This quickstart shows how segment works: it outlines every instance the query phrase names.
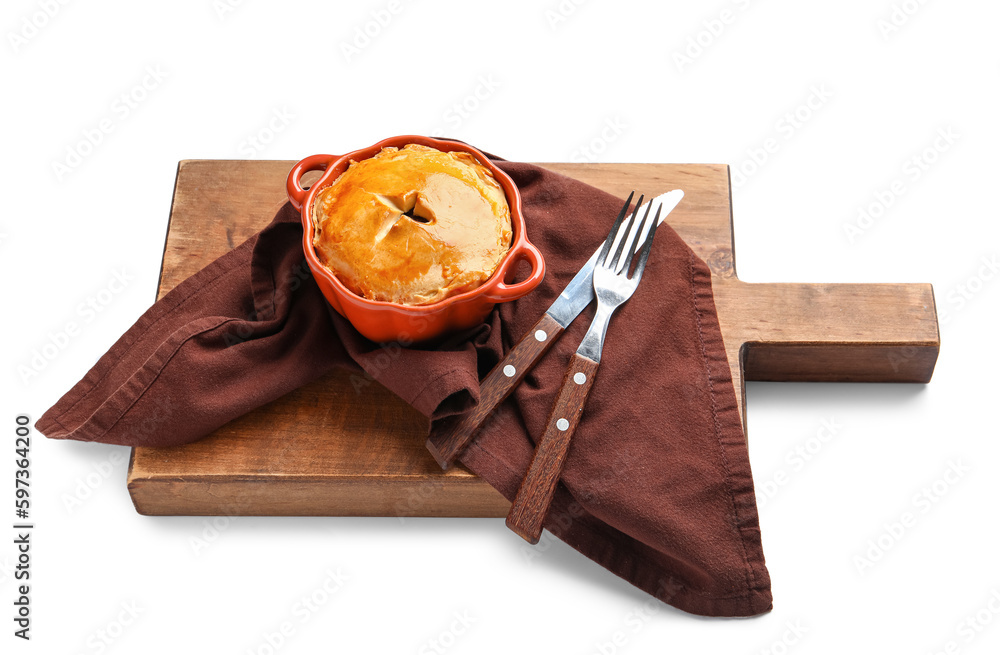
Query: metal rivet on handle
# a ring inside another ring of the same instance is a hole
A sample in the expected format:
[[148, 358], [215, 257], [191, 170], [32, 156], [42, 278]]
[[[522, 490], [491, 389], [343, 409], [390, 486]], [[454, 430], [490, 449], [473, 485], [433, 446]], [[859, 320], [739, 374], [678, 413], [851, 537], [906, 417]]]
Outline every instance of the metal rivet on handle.
[[559, 418], [556, 423], [557, 428], [561, 431], [567, 430], [569, 426], [568, 420], [564, 418]]
[[544, 342], [547, 338], [547, 333], [543, 330], [540, 329], [536, 331], [534, 335], [537, 341]]
[[583, 385], [586, 381], [586, 375], [582, 372], [577, 372], [574, 376], [574, 382], [578, 385]]
[[509, 364], [504, 366], [503, 373], [509, 378], [513, 377], [516, 373], [516, 368], [512, 365]]

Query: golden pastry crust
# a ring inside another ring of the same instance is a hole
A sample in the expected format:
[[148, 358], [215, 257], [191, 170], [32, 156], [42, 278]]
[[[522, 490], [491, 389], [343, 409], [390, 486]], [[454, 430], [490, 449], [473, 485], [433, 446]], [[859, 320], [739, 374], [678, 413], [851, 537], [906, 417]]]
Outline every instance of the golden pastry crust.
[[371, 158], [353, 162], [330, 186], [320, 191], [314, 204], [315, 233], [313, 244], [318, 257], [351, 291], [365, 298], [407, 305], [429, 304], [478, 287], [493, 274], [512, 242], [510, 212], [503, 189], [489, 170], [466, 152], [443, 152], [417, 143], [401, 148], [387, 147]]

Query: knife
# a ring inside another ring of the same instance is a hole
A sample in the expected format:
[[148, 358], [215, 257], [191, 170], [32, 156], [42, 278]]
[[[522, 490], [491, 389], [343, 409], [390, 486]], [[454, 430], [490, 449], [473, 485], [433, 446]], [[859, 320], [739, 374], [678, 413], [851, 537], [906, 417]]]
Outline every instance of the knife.
[[[474, 408], [450, 424], [442, 434], [427, 440], [426, 446], [441, 467], [447, 471], [453, 461], [466, 447], [479, 429], [534, 365], [548, 350], [568, 326], [594, 299], [593, 272], [602, 248], [603, 242], [536, 323], [483, 380], [480, 386], [480, 401]], [[660, 222], [673, 210], [684, 196], [683, 191], [676, 189], [659, 196], [648, 202], [652, 206], [661, 205]], [[635, 243], [642, 244], [646, 238], [644, 233]], [[629, 238], [638, 226], [634, 226], [624, 238]], [[611, 247], [616, 250], [621, 240], [617, 239]]]

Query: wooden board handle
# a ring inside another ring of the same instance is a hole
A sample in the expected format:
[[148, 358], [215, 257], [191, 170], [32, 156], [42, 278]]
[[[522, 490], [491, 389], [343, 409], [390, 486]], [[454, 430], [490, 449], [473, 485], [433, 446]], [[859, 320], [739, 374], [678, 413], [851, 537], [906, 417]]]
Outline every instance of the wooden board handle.
[[940, 338], [933, 291], [930, 284], [853, 284], [743, 283], [736, 280], [713, 283], [717, 310], [731, 358], [745, 344], [744, 369], [746, 380], [808, 381], [928, 382], [933, 372], [940, 344]]
[[447, 431], [427, 440], [426, 446], [441, 467], [447, 470], [455, 458], [460, 455], [479, 429], [534, 365], [548, 350], [563, 332], [563, 327], [546, 313], [535, 324], [481, 382], [479, 403], [470, 411], [452, 424]]
[[533, 545], [539, 540], [544, 520], [548, 512], [558, 480], [562, 472], [572, 435], [578, 424], [598, 366], [597, 362], [574, 353], [551, 413], [544, 433], [538, 443], [533, 459], [526, 475], [521, 484], [506, 520], [506, 526]]

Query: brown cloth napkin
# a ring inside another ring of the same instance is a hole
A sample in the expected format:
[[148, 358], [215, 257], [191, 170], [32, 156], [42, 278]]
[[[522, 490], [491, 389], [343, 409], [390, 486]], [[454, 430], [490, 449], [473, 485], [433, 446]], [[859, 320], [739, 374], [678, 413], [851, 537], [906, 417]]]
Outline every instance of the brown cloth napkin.
[[[194, 441], [234, 418], [272, 400], [339, 366], [365, 371], [431, 419], [431, 438], [449, 418], [478, 402], [479, 381], [530, 328], [604, 238], [623, 201], [597, 189], [530, 164], [497, 161], [521, 189], [529, 235], [546, 257], [547, 275], [538, 289], [519, 301], [498, 305], [483, 325], [433, 348], [396, 348], [388, 359], [380, 346], [363, 338], [324, 301], [303, 260], [299, 213], [285, 204], [269, 226], [176, 287], [147, 311], [64, 397], [38, 419], [37, 430], [50, 437], [139, 446], [165, 446]], [[685, 611], [710, 616], [750, 616], [771, 609], [770, 578], [765, 566], [748, 454], [713, 299], [709, 269], [666, 224], [658, 232], [641, 285], [610, 325], [600, 368], [572, 444], [546, 527], [580, 552], [650, 594]], [[508, 399], [461, 458], [463, 463], [511, 500], [524, 474], [569, 361], [594, 313], [588, 307]]]

